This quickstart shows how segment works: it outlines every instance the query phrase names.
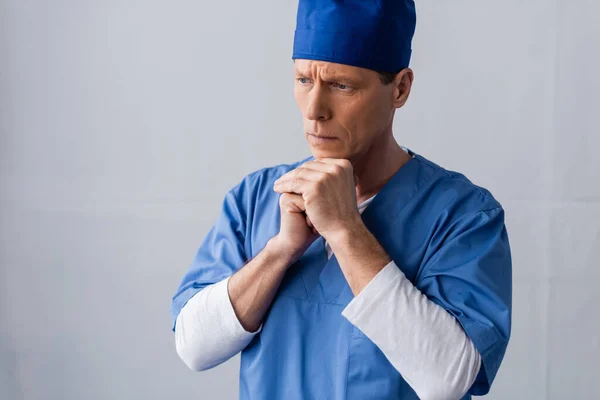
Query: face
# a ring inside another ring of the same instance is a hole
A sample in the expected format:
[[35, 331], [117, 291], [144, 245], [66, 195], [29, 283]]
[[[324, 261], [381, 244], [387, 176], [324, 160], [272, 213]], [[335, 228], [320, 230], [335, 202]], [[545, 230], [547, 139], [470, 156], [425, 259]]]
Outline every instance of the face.
[[334, 63], [310, 60], [298, 59], [295, 62], [295, 80], [294, 95], [303, 117], [304, 133], [315, 158], [327, 157], [353, 159], [369, 151], [379, 141], [386, 141], [392, 133], [392, 123], [395, 110], [403, 105], [408, 97], [413, 78], [412, 71], [408, 68], [401, 71], [391, 84], [385, 85], [381, 81], [378, 73], [372, 70]]

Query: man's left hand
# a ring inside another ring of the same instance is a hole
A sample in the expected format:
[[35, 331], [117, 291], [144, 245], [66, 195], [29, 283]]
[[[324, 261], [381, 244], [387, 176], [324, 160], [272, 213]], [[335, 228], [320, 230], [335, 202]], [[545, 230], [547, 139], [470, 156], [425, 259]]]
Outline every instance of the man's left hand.
[[363, 223], [357, 208], [355, 183], [352, 164], [346, 159], [323, 158], [318, 160], [309, 161], [297, 168], [285, 174], [274, 183], [274, 190], [279, 193], [289, 192], [302, 195], [305, 202], [306, 213], [315, 229], [329, 242], [339, 236], [351, 231], [355, 227]]

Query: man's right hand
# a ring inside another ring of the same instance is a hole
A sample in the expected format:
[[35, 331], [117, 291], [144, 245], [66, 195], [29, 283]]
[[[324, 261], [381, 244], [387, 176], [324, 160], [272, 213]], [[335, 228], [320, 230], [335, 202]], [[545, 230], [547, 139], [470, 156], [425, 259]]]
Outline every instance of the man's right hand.
[[280, 200], [281, 223], [279, 233], [270, 239], [263, 250], [259, 253], [229, 278], [228, 287], [228, 294], [235, 313], [243, 328], [249, 332], [256, 332], [260, 326], [265, 314], [275, 295], [288, 269], [306, 250], [319, 236], [305, 213], [304, 201], [301, 195], [286, 193], [282, 193]]
[[281, 250], [291, 255], [294, 261], [298, 259], [306, 250], [319, 236], [318, 232], [314, 228], [308, 217], [305, 213], [306, 210], [303, 197], [299, 194], [287, 193], [282, 193], [280, 199], [279, 206], [280, 204], [281, 221], [279, 233], [273, 239], [279, 244]]

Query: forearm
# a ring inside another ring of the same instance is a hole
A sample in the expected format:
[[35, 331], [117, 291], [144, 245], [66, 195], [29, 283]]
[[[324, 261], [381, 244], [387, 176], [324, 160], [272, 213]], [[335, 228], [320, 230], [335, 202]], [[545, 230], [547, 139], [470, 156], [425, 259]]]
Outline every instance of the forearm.
[[355, 296], [342, 314], [376, 344], [422, 399], [451, 399], [461, 397], [471, 386], [480, 368], [480, 356], [471, 341], [455, 318], [444, 309], [427, 298], [407, 279], [370, 232], [364, 227], [357, 226], [335, 238], [332, 246], [342, 270]]
[[231, 305], [227, 291], [229, 277], [206, 287], [191, 298], [182, 309], [176, 319], [175, 338], [176, 349], [180, 358], [191, 370], [198, 371], [209, 369], [227, 360], [245, 348], [257, 332], [247, 332], [240, 324]]
[[241, 325], [249, 332], [254, 332], [260, 327], [265, 314], [273, 299], [289, 266], [294, 261], [294, 255], [287, 251], [279, 244], [277, 236], [271, 239], [260, 253], [230, 278], [228, 288], [229, 297], [236, 315]]
[[427, 298], [408, 280], [392, 261], [343, 311], [343, 315], [377, 345], [394, 366], [422, 399], [454, 399], [461, 398], [473, 383], [480, 369], [481, 358], [473, 344], [456, 319], [444, 309]]
[[357, 296], [362, 290], [391, 260], [389, 256], [381, 246], [377, 240], [360, 221], [359, 222], [341, 232], [334, 237], [328, 240], [335, 255], [346, 280], [355, 296]]
[[209, 369], [227, 360], [244, 349], [259, 330], [263, 317], [272, 300], [286, 270], [291, 261], [284, 251], [272, 239], [260, 253], [232, 276], [206, 287], [191, 298], [178, 315], [175, 332], [176, 349], [179, 356], [190, 369], [197, 371]]

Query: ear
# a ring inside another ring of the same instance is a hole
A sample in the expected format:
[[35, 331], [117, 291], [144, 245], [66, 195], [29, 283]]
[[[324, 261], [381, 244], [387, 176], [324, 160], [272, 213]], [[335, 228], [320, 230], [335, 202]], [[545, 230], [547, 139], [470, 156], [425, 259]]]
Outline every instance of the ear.
[[394, 96], [393, 103], [396, 108], [400, 108], [405, 104], [409, 97], [414, 79], [414, 75], [413, 71], [409, 68], [405, 68], [398, 73], [391, 84], [394, 86]]

